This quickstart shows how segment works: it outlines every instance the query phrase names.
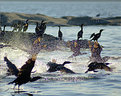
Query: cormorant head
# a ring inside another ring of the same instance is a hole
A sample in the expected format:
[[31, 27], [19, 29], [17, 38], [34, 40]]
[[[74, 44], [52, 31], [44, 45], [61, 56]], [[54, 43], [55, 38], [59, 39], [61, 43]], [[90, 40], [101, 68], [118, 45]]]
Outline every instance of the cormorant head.
[[84, 25], [85, 24], [81, 24], [80, 27], [82, 28]]
[[28, 18], [26, 21], [26, 24], [29, 20]]
[[57, 26], [60, 28], [62, 26]]
[[65, 61], [62, 65], [65, 66], [63, 65], [73, 63], [69, 61]]
[[43, 20], [40, 22], [43, 23], [45, 21]]
[[100, 32], [101, 32], [105, 29], [101, 29]]

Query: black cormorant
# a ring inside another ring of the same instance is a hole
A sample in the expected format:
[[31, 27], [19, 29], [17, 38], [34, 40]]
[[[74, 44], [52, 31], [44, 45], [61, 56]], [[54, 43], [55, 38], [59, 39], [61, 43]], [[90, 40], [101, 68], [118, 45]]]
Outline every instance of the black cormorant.
[[110, 64], [108, 63], [102, 63], [92, 62], [87, 66], [89, 67], [87, 71], [84, 73], [88, 73], [88, 71], [99, 72], [97, 71], [95, 70], [97, 69], [104, 69], [106, 71], [112, 71], [112, 69], [106, 65]]
[[92, 38], [91, 41], [94, 40], [94, 41], [98, 41], [99, 37], [100, 39], [101, 34], [104, 29], [102, 29], [99, 31], [100, 32], [96, 34], [94, 33], [89, 37]]
[[38, 22], [36, 22], [36, 26], [35, 31], [38, 36], [39, 34], [39, 32], [40, 30]]
[[48, 72], [54, 72], [58, 71], [68, 73], [76, 73], [71, 70], [63, 66], [66, 64], [70, 64], [72, 62], [68, 61], [66, 61], [62, 64], [59, 64], [51, 62], [48, 62], [47, 66], [48, 64], [49, 68], [47, 71]]
[[61, 26], [57, 26], [59, 27], [58, 36], [59, 40], [62, 40], [63, 33], [61, 32], [60, 27]]
[[37, 34], [38, 36], [43, 37], [43, 35], [46, 29], [46, 25], [47, 21], [46, 23], [44, 20], [42, 20], [40, 25], [39, 28], [40, 32], [39, 30], [39, 34]]
[[21, 32], [23, 28], [23, 22], [22, 21], [18, 21], [18, 32]]
[[78, 32], [77, 36], [77, 40], [78, 40], [83, 37], [83, 28], [84, 24], [81, 24], [80, 28], [81, 26], [81, 30]]
[[6, 24], [5, 26], [4, 24], [3, 29], [1, 33], [2, 37], [3, 35], [4, 37], [5, 31]]
[[23, 32], [26, 32], [28, 28], [28, 21], [30, 20], [27, 19], [23, 27]]
[[35, 64], [36, 59], [36, 55], [32, 55], [32, 58], [29, 59], [25, 62], [27, 63], [23, 65], [20, 69], [19, 74], [18, 72], [18, 77], [13, 81], [7, 84], [11, 84], [15, 83], [15, 86], [18, 85], [18, 89], [19, 91], [19, 87], [23, 84], [27, 83], [28, 82], [32, 82], [42, 78], [42, 77], [39, 76], [31, 78], [31, 72]]
[[13, 23], [11, 26], [12, 28], [13, 26], [13, 28], [12, 32], [17, 31], [18, 27], [18, 24], [17, 23]]

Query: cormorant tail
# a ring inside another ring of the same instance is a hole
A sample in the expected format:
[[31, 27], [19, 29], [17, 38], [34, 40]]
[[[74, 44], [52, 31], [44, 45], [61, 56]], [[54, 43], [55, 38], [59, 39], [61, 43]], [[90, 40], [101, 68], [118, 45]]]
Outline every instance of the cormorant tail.
[[30, 82], [33, 82], [39, 79], [42, 79], [42, 77], [38, 76], [36, 77], [31, 78]]

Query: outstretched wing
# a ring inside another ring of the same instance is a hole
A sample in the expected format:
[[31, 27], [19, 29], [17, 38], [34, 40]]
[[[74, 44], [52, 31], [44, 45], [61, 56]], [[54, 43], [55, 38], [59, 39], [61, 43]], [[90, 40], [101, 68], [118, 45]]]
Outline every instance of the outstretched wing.
[[95, 37], [95, 33], [94, 33], [93, 34], [92, 33], [90, 37], [91, 39], [94, 35]]
[[36, 59], [36, 55], [33, 55], [32, 58], [28, 59], [26, 62], [26, 64], [25, 64], [21, 67], [19, 72], [18, 75], [19, 76], [30, 76], [32, 70], [34, 66]]
[[15, 65], [16, 64], [14, 64], [6, 57], [4, 57], [4, 61], [5, 61], [10, 72], [11, 73], [16, 76], [18, 76], [18, 73], [19, 71]]
[[51, 62], [49, 62], [48, 61], [47, 66], [49, 66], [49, 70], [48, 68], [47, 72], [54, 72], [58, 70], [56, 69], [59, 65], [59, 64]]

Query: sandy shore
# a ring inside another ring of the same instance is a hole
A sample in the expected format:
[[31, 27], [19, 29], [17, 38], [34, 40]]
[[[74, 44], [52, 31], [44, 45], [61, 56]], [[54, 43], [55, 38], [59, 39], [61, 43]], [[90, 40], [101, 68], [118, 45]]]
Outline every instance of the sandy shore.
[[30, 14], [18, 13], [14, 13], [0, 12], [0, 14], [2, 17], [2, 25], [10, 25], [14, 22], [17, 22], [21, 20], [22, 21], [26, 21], [24, 20], [29, 19], [29, 24], [33, 25], [37, 23], [35, 22], [41, 22], [41, 20], [44, 20], [48, 22], [48, 24], [46, 25], [51, 26], [55, 26], [59, 25], [66, 26], [81, 25], [83, 23], [86, 25], [113, 25], [117, 26], [121, 25], [121, 17], [116, 17], [100, 18], [98, 16], [98, 18], [83, 16], [85, 17], [79, 17], [69, 16], [65, 16], [60, 18], [56, 18], [48, 16], [41, 14]]

